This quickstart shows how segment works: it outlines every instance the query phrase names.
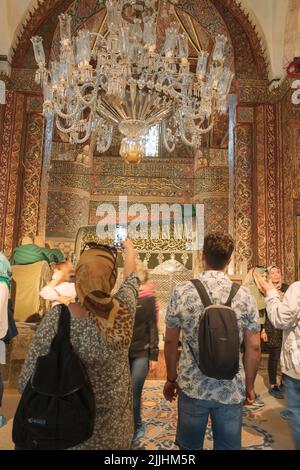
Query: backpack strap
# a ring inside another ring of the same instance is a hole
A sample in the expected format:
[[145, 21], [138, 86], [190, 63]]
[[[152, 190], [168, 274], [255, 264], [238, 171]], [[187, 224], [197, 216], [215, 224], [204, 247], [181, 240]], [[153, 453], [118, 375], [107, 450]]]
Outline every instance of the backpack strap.
[[[204, 307], [205, 308], [211, 305], [212, 305], [212, 303], [204, 286], [200, 280], [198, 279], [194, 279], [190, 281], [193, 284], [197, 291]], [[187, 341], [187, 344], [191, 353], [193, 358], [199, 368], [199, 366], [198, 361], [194, 352], [190, 344]]]
[[205, 308], [211, 305], [212, 305], [211, 299], [210, 299], [204, 286], [201, 281], [197, 279], [195, 279], [191, 280], [192, 285], [193, 284], [197, 291], [204, 307]]
[[61, 310], [59, 318], [57, 333], [54, 338], [51, 345], [51, 350], [57, 351], [59, 348], [60, 343], [61, 345], [61, 340], [65, 340], [70, 341], [70, 312], [66, 305], [61, 304]]
[[232, 283], [231, 290], [227, 301], [225, 305], [226, 306], [231, 307], [231, 304], [233, 299], [237, 293], [240, 287], [241, 287], [240, 285], [236, 283]]
[[58, 333], [62, 334], [64, 337], [70, 339], [70, 327], [71, 319], [70, 312], [67, 306], [63, 304], [61, 306], [61, 310], [59, 322], [58, 327]]

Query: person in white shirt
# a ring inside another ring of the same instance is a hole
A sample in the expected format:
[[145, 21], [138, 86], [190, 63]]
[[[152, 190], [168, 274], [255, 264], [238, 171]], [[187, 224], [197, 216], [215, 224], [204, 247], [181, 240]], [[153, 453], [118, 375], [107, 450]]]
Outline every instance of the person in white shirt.
[[[9, 262], [4, 254], [0, 252], [0, 364], [6, 364], [6, 347], [4, 341], [1, 340], [5, 338], [8, 328], [8, 301], [10, 296], [11, 282], [12, 270]], [[3, 388], [3, 382], [1, 373], [0, 369], [0, 407], [2, 406]], [[5, 424], [5, 420], [4, 416], [0, 415], [0, 427]]]
[[284, 383], [286, 395], [287, 406], [290, 416], [289, 420], [292, 426], [296, 449], [300, 451], [300, 281], [294, 283], [289, 287], [284, 296], [282, 303], [278, 291], [274, 286], [271, 281], [267, 282], [263, 279], [259, 279], [259, 287], [266, 296], [266, 303], [268, 318], [275, 328], [283, 330], [283, 340], [281, 354], [281, 366], [284, 377]]
[[69, 281], [74, 274], [74, 270], [72, 265], [69, 261], [65, 261], [56, 264], [54, 272], [52, 279], [40, 292], [40, 296], [45, 299], [51, 301], [51, 306], [53, 307], [59, 304], [68, 304], [75, 301], [76, 297], [75, 283]]

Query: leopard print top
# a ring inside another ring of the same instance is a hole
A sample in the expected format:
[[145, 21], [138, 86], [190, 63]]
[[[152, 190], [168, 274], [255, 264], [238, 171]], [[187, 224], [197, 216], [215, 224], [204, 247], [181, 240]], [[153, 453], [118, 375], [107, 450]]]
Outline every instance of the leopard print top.
[[[94, 322], [91, 318], [71, 318], [71, 340], [74, 348], [81, 358], [85, 365], [94, 391], [96, 402], [96, 416], [93, 436], [87, 441], [79, 445], [74, 449], [105, 450], [121, 450], [130, 448], [133, 432], [132, 391], [128, 358], [128, 350], [132, 332], [132, 325], [136, 307], [136, 301], [140, 282], [137, 274], [133, 273], [127, 277], [114, 297], [120, 302], [127, 306], [131, 316], [125, 316], [123, 328], [121, 328], [122, 318], [118, 319], [116, 326], [119, 346], [120, 346], [120, 332], [123, 331], [123, 348], [116, 348], [105, 340], [105, 336], [101, 335]], [[60, 311], [60, 306], [55, 306], [42, 320], [37, 330], [30, 347], [19, 378], [19, 385], [22, 393], [33, 372], [38, 357], [49, 352], [50, 344], [56, 333]], [[110, 335], [114, 333], [112, 328]]]

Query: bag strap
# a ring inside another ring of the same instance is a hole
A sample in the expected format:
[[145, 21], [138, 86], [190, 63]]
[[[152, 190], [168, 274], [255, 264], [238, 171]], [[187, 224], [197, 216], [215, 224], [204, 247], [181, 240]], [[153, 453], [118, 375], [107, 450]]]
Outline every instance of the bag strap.
[[192, 356], [194, 360], [198, 367], [199, 368], [198, 360], [197, 359], [195, 354], [190, 344], [189, 343], [188, 341], [187, 344], [191, 353]]
[[194, 279], [190, 281], [192, 282], [198, 293], [204, 307], [205, 308], [211, 305], [212, 305], [211, 299], [210, 299], [204, 286], [201, 281], [197, 279]]
[[233, 299], [237, 293], [241, 286], [240, 285], [236, 283], [232, 283], [231, 290], [227, 301], [225, 305], [226, 306], [231, 307], [231, 304]]
[[71, 319], [70, 312], [66, 305], [61, 304], [61, 310], [58, 324], [58, 328], [57, 333], [52, 342], [51, 346], [51, 350], [57, 350], [59, 349], [59, 345], [61, 342], [61, 340], [65, 340], [70, 341], [70, 327]]
[[66, 338], [70, 339], [70, 329], [71, 317], [70, 312], [67, 306], [63, 304], [61, 306], [61, 310], [59, 322], [58, 327], [58, 333], [63, 335]]

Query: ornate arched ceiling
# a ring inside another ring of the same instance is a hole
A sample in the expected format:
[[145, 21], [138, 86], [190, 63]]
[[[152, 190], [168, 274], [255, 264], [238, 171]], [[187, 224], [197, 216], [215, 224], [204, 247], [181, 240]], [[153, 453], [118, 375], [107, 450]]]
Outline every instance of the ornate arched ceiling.
[[[166, 29], [170, 23], [174, 21], [179, 23], [182, 29], [184, 29], [188, 35], [190, 40], [189, 46], [189, 52], [190, 58], [195, 58], [195, 64], [199, 49], [204, 49], [211, 52], [214, 44], [213, 38], [209, 32], [193, 17], [183, 9], [175, 7], [169, 2], [159, 1], [159, 9], [157, 26], [158, 38], [158, 47], [162, 46]], [[75, 2], [66, 10], [73, 17], [73, 32], [79, 29], [86, 28], [100, 33], [105, 35], [107, 30], [106, 19], [106, 12], [105, 8], [98, 9], [95, 2], [95, 14], [91, 9], [90, 16], [83, 15], [79, 8], [80, 3]], [[54, 34], [50, 56], [52, 60], [58, 56], [60, 48], [60, 34], [58, 24]], [[230, 40], [226, 52], [227, 63], [234, 68], [234, 61], [233, 48]], [[219, 32], [228, 36], [228, 32], [222, 23]]]
[[[187, 31], [190, 27], [191, 47], [191, 56], [195, 53], [198, 43], [204, 48], [211, 48], [214, 36], [219, 33], [227, 35], [230, 40], [227, 49], [228, 60], [234, 63], [236, 78], [249, 78], [268, 79], [268, 66], [263, 49], [253, 26], [239, 5], [231, 0], [183, 0], [173, 1], [161, 0], [165, 8], [171, 10]], [[91, 23], [99, 28], [101, 24], [100, 12], [103, 8], [103, 0], [59, 0], [41, 1], [39, 5], [28, 21], [24, 30], [14, 51], [12, 64], [14, 67], [35, 68], [35, 64], [31, 47], [30, 37], [37, 34], [44, 38], [45, 53], [49, 56], [57, 40], [56, 34], [59, 14], [68, 10], [72, 12], [76, 21], [73, 28], [77, 29], [86, 23]], [[162, 14], [159, 26], [162, 32], [171, 17]]]

